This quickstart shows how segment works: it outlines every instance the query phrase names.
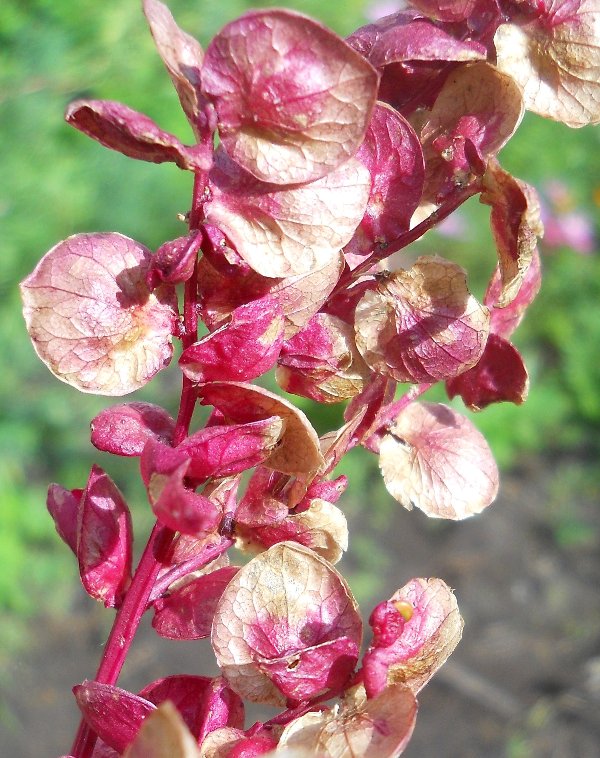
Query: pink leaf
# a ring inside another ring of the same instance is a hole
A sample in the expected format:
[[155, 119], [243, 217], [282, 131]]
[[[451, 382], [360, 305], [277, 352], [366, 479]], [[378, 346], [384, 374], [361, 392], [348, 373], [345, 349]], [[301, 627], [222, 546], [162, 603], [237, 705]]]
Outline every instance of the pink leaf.
[[375, 67], [380, 68], [393, 63], [407, 62], [449, 61], [464, 62], [486, 58], [486, 48], [477, 41], [457, 39], [442, 28], [422, 18], [407, 20], [406, 15], [398, 14], [397, 23], [391, 24], [378, 35], [368, 54], [368, 59]]
[[104, 471], [97, 466], [93, 466], [85, 489], [83, 493], [79, 511], [77, 551], [81, 580], [87, 592], [94, 598], [103, 602], [106, 607], [114, 607], [119, 605], [131, 579], [132, 551], [133, 536], [130, 512], [126, 503], [116, 486]]
[[381, 442], [379, 464], [383, 474], [385, 485], [391, 495], [409, 510], [416, 506], [430, 516], [459, 520], [480, 512], [495, 499], [498, 489], [498, 470], [490, 450], [484, 438], [470, 421], [445, 405], [413, 402], [399, 416]]
[[270, 293], [277, 299], [283, 311], [285, 322], [285, 338], [288, 339], [301, 329], [323, 305], [336, 285], [344, 265], [344, 260], [341, 253], [323, 267], [309, 273], [282, 279], [266, 278], [252, 271], [248, 274], [241, 272], [232, 276], [225, 276], [221, 274], [203, 258], [199, 265], [199, 292], [201, 300], [201, 312], [203, 319], [212, 330], [222, 324], [237, 306], [262, 297]]
[[238, 382], [214, 382], [199, 386], [202, 404], [212, 404], [232, 421], [238, 423], [246, 423], [263, 419], [276, 415], [281, 417], [286, 424], [280, 443], [266, 461], [265, 465], [283, 473], [298, 475], [311, 473], [319, 469], [323, 461], [320, 451], [317, 434], [304, 414], [290, 403], [274, 394], [259, 387]]
[[203, 60], [203, 52], [199, 43], [192, 37], [178, 27], [166, 5], [156, 0], [143, 0], [143, 9], [159, 53], [178, 93], [180, 101], [191, 125], [197, 133], [199, 118], [202, 102], [200, 72]]
[[[522, 118], [524, 111], [521, 91], [513, 79], [486, 62], [478, 62], [458, 67], [448, 77], [433, 106], [421, 133], [426, 161], [426, 197], [437, 203], [453, 192], [458, 184], [467, 182], [471, 173], [480, 174], [490, 156], [496, 155], [514, 133]], [[477, 152], [475, 161], [469, 150]]]
[[292, 721], [285, 727], [279, 742], [279, 751], [289, 749], [290, 757], [298, 755], [295, 751], [300, 751], [298, 758], [317, 755], [329, 758], [359, 758], [395, 758], [403, 752], [411, 737], [417, 713], [417, 703], [410, 689], [401, 685], [389, 686], [379, 697], [367, 700], [362, 686], [355, 688], [347, 693], [340, 707], [319, 712], [310, 712]]
[[[168, 474], [155, 473], [150, 476], [148, 487], [148, 493], [153, 512], [160, 521], [171, 529], [197, 537], [212, 533], [216, 530], [221, 518], [221, 511], [210, 499], [187, 488], [184, 482], [190, 463], [188, 458]], [[147, 446], [153, 444], [149, 442]]]
[[237, 548], [245, 551], [256, 552], [285, 541], [298, 543], [310, 549], [332, 564], [337, 563], [348, 548], [348, 528], [346, 519], [342, 511], [331, 503], [314, 496], [303, 510], [292, 514], [284, 513], [282, 518], [276, 518], [261, 524], [245, 525], [237, 512], [236, 517], [235, 534]]
[[152, 260], [151, 266], [146, 279], [149, 288], [153, 289], [162, 282], [173, 284], [184, 282], [192, 276], [198, 252], [202, 243], [203, 238], [201, 232], [197, 231], [188, 235], [166, 242], [158, 248]]
[[[326, 562], [307, 549], [292, 543], [280, 543], [255, 558], [243, 568], [229, 584], [218, 605], [213, 624], [212, 642], [219, 665], [235, 691], [252, 701], [282, 705], [288, 694], [295, 686], [307, 700], [333, 688], [335, 694], [352, 671], [358, 655], [361, 636], [361, 620], [349, 589], [340, 575]], [[284, 694], [278, 686], [279, 680], [272, 668], [280, 662], [288, 668]], [[299, 662], [306, 656], [305, 666]]]
[[490, 222], [497, 249], [502, 287], [495, 306], [504, 308], [516, 297], [536, 251], [537, 240], [543, 233], [543, 225], [541, 221], [538, 195], [531, 186], [513, 177], [501, 168], [496, 161], [491, 160], [484, 177], [484, 190], [479, 198], [481, 202], [491, 206]]
[[274, 278], [305, 274], [325, 266], [333, 260], [344, 245], [350, 240], [366, 209], [371, 182], [369, 173], [360, 162], [352, 158], [322, 178], [310, 183], [285, 186], [267, 185], [240, 169], [220, 148], [215, 155], [215, 165], [210, 174], [210, 196], [204, 207], [207, 221], [221, 229], [232, 242], [237, 251], [253, 270], [264, 276]]
[[284, 322], [282, 309], [276, 297], [271, 294], [241, 306], [233, 311], [230, 323], [210, 334], [186, 349], [181, 356], [179, 363], [185, 375], [197, 382], [205, 382], [215, 380], [229, 380], [248, 381], [264, 374], [274, 366], [283, 343]]
[[411, 0], [411, 5], [424, 13], [433, 19], [452, 22], [462, 21], [469, 18], [473, 13], [477, 5], [481, 3], [481, 0]]
[[527, 396], [529, 384], [527, 371], [522, 358], [516, 348], [506, 340], [494, 334], [490, 334], [483, 356], [473, 368], [446, 382], [447, 393], [450, 400], [459, 394], [467, 407], [476, 412], [495, 402], [512, 402], [519, 405], [523, 403]]
[[389, 106], [378, 102], [364, 140], [356, 155], [369, 171], [372, 179], [372, 185], [366, 212], [353, 237], [345, 247], [344, 253], [352, 268], [352, 256], [366, 256], [375, 249], [384, 249], [387, 243], [409, 228], [410, 220], [421, 198], [423, 187], [424, 171], [423, 156], [419, 140], [413, 129], [403, 117]]
[[77, 530], [83, 490], [78, 489], [68, 490], [57, 484], [51, 484], [48, 489], [47, 500], [47, 508], [55, 523], [56, 531], [64, 542], [68, 545], [75, 555], [77, 555]]
[[449, 587], [441, 579], [414, 579], [394, 594], [386, 605], [399, 608], [403, 613], [402, 605], [411, 609], [404, 623], [400, 624], [395, 632], [383, 638], [374, 625], [375, 636], [372, 643], [363, 657], [363, 668], [366, 691], [369, 698], [375, 697], [394, 684], [404, 684], [417, 694], [450, 655], [461, 638], [463, 623], [455, 597]]
[[68, 123], [106, 147], [117, 151], [131, 158], [157, 163], [173, 162], [181, 168], [192, 171], [207, 170], [211, 165], [210, 154], [205, 146], [199, 145], [191, 147], [185, 146], [173, 135], [160, 129], [150, 118], [118, 102], [102, 100], [76, 100], [68, 106], [65, 117]]
[[489, 330], [489, 312], [470, 293], [467, 287], [466, 272], [456, 264], [436, 256], [427, 257], [423, 256], [408, 271], [401, 270], [381, 279], [376, 289], [366, 293], [357, 306], [355, 316], [356, 344], [367, 364], [375, 371], [400, 382], [427, 382], [450, 378], [473, 366], [483, 353]]
[[515, 23], [504, 24], [499, 27], [494, 38], [499, 68], [514, 78], [524, 91], [526, 109], [575, 127], [600, 122], [600, 42], [598, 32], [600, 21], [600, 9], [596, 0], [547, 0], [536, 4], [539, 10], [532, 19], [523, 21], [515, 17]]
[[199, 728], [204, 701], [213, 683], [213, 679], [204, 676], [188, 675], [181, 674], [165, 677], [150, 683], [139, 692], [138, 696], [143, 698], [157, 706], [168, 700], [175, 706], [190, 730], [195, 737]]
[[151, 624], [160, 636], [171, 639], [202, 639], [210, 635], [213, 618], [217, 604], [226, 586], [239, 569], [234, 566], [228, 566], [193, 579], [164, 597], [157, 600], [154, 604], [155, 615]]
[[286, 392], [294, 393], [324, 403], [339, 402], [353, 397], [361, 392], [371, 372], [357, 350], [352, 326], [334, 316], [324, 313], [318, 313], [304, 329], [284, 344], [278, 363], [276, 377], [279, 384]]
[[325, 691], [339, 693], [347, 682], [357, 660], [357, 647], [356, 640], [348, 637], [339, 637], [305, 649], [285, 654], [278, 658], [257, 659], [258, 668], [260, 672], [268, 677], [276, 688], [281, 692], [290, 703], [306, 701]]
[[244, 704], [240, 697], [234, 692], [225, 678], [221, 676], [213, 679], [203, 707], [201, 731], [198, 736], [198, 741], [201, 745], [206, 736], [215, 730], [224, 728], [237, 729], [242, 729], [244, 725]]
[[351, 437], [347, 447], [352, 447], [360, 443], [366, 445], [369, 449], [373, 450], [369, 441], [372, 434], [377, 431], [377, 421], [380, 411], [387, 405], [393, 401], [396, 386], [394, 382], [380, 375], [374, 375], [361, 394], [355, 397], [348, 405], [343, 416], [348, 423], [351, 433]]
[[156, 439], [170, 444], [175, 426], [175, 422], [169, 414], [161, 407], [150, 403], [135, 402], [106, 408], [91, 421], [91, 443], [100, 450], [123, 456], [140, 456], [148, 439]]
[[284, 422], [280, 416], [275, 416], [249, 423], [207, 427], [195, 433], [177, 447], [177, 451], [185, 453], [191, 459], [185, 475], [195, 480], [229, 477], [258, 465], [269, 458], [284, 432]]
[[80, 685], [76, 685], [73, 690], [78, 706], [88, 724], [105, 743], [116, 750], [120, 755], [134, 739], [144, 719], [156, 709], [155, 705], [144, 698], [117, 687], [92, 681], [85, 681]]
[[220, 136], [225, 148], [233, 160], [262, 181], [283, 184], [307, 182], [320, 178], [338, 167], [354, 154], [363, 138], [375, 99], [378, 79], [375, 70], [337, 35], [306, 16], [283, 9], [250, 11], [229, 24], [216, 36], [207, 49], [202, 75], [203, 89], [214, 102], [218, 115]]
[[134, 741], [123, 753], [123, 758], [201, 758], [199, 750], [195, 740], [187, 728], [183, 720], [173, 705], [169, 702], [165, 702], [152, 712], [143, 723]]
[[32, 273], [21, 285], [27, 327], [38, 356], [58, 378], [82, 391], [108, 395], [123, 395], [141, 387], [170, 362], [172, 353], [171, 336], [176, 316], [173, 289], [161, 289], [150, 294], [145, 281], [152, 254], [143, 246], [119, 233], [75, 235], [58, 244], [45, 255]]

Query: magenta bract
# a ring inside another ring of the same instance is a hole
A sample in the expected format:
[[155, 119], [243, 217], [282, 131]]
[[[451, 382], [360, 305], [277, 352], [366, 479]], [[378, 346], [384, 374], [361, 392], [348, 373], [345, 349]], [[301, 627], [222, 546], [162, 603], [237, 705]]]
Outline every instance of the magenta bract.
[[133, 536], [130, 512], [126, 503], [116, 486], [103, 470], [94, 465], [91, 470], [87, 485], [83, 492], [79, 508], [77, 535], [77, 555], [81, 580], [87, 592], [94, 598], [103, 602], [106, 607], [114, 607], [119, 605], [131, 579], [132, 549]]
[[374, 248], [384, 249], [387, 243], [408, 229], [412, 215], [418, 205], [422, 195], [424, 174], [423, 156], [419, 140], [411, 126], [397, 111], [383, 103], [378, 103], [374, 111], [365, 138], [356, 155], [369, 171], [372, 181], [370, 194], [365, 214], [353, 236], [343, 250], [351, 269], [355, 256], [363, 257], [372, 252]]
[[[332, 695], [336, 693], [350, 674], [358, 656], [362, 625], [349, 589], [339, 574], [325, 561], [309, 550], [293, 543], [280, 543], [255, 558], [240, 571], [229, 584], [218, 605], [213, 624], [212, 642], [219, 664], [234, 690], [253, 701], [282, 705], [288, 699], [316, 697], [333, 687]], [[288, 673], [284, 680], [279, 676], [285, 668]]]
[[279, 444], [265, 463], [275, 470], [295, 475], [308, 474], [317, 470], [323, 462], [316, 433], [305, 415], [287, 401], [259, 387], [239, 382], [212, 382], [200, 386], [198, 390], [202, 404], [212, 404], [233, 422], [244, 423], [265, 419], [275, 415], [280, 416], [285, 423], [284, 432]]
[[91, 421], [91, 443], [100, 450], [123, 456], [140, 456], [148, 439], [155, 439], [162, 442], [170, 443], [175, 426], [174, 420], [164, 409], [151, 403], [135, 402], [108, 408], [103, 411]]
[[484, 188], [479, 201], [491, 206], [490, 222], [497, 248], [502, 289], [495, 304], [498, 307], [505, 307], [516, 297], [536, 251], [537, 240], [543, 233], [543, 225], [541, 220], [539, 200], [535, 191], [531, 186], [513, 177], [501, 168], [497, 162], [492, 160], [484, 176]]
[[516, 295], [505, 307], [499, 307], [503, 289], [502, 283], [501, 266], [497, 267], [488, 286], [484, 299], [484, 303], [491, 308], [491, 331], [501, 337], [508, 340], [520, 323], [528, 307], [538, 294], [541, 284], [541, 265], [539, 252], [535, 249], [530, 263], [523, 277]]
[[193, 434], [176, 448], [177, 453], [183, 453], [191, 459], [185, 476], [201, 481], [210, 478], [219, 478], [228, 477], [249, 469], [268, 459], [281, 438], [285, 426], [281, 416], [273, 416], [261, 420], [244, 424], [235, 424], [223, 426], [216, 425], [207, 427]]
[[399, 271], [382, 278], [375, 290], [366, 293], [357, 306], [355, 316], [356, 344], [367, 364], [375, 371], [400, 382], [430, 382], [458, 375], [475, 364], [483, 353], [489, 330], [489, 310], [477, 302], [468, 290], [465, 271], [460, 266], [436, 256], [427, 257], [423, 256], [408, 271]]
[[368, 200], [371, 182], [369, 172], [358, 160], [351, 158], [321, 178], [309, 183], [285, 185], [266, 184], [237, 166], [220, 147], [215, 154], [215, 164], [209, 175], [210, 191], [204, 210], [206, 220], [223, 231], [240, 255], [253, 270], [265, 277], [276, 278], [305, 274], [324, 267], [336, 258], [340, 250], [352, 237], [365, 212]]
[[529, 385], [527, 372], [523, 360], [518, 351], [512, 344], [496, 334], [490, 334], [485, 350], [480, 360], [473, 368], [446, 382], [447, 393], [450, 400], [459, 394], [467, 407], [472, 410], [480, 410], [493, 403], [506, 401], [521, 405], [526, 399]]
[[154, 604], [155, 615], [151, 624], [160, 636], [171, 639], [201, 639], [209, 636], [216, 606], [226, 586], [240, 568], [233, 566], [227, 566], [196, 578], [177, 588], [164, 597], [158, 599]]
[[227, 152], [237, 163], [262, 181], [280, 184], [289, 184], [313, 181], [335, 169], [354, 154], [364, 136], [376, 95], [377, 75], [374, 69], [339, 37], [315, 21], [293, 11], [277, 10], [251, 11], [225, 27], [207, 48], [202, 74], [203, 89], [214, 103], [218, 116], [220, 137]]
[[51, 484], [48, 489], [47, 500], [47, 508], [54, 521], [56, 530], [63, 541], [68, 545], [75, 555], [77, 555], [77, 538], [79, 513], [83, 491], [80, 489], [68, 490], [57, 484]]
[[171, 339], [176, 317], [175, 293], [171, 287], [162, 287], [151, 293], [145, 281], [151, 260], [151, 251], [135, 241], [118, 233], [77, 234], [58, 244], [47, 253], [21, 285], [25, 317], [29, 333], [39, 357], [58, 378], [82, 391], [105, 395], [123, 395], [141, 387], [170, 362], [172, 351]]
[[146, 281], [150, 289], [154, 289], [162, 282], [173, 284], [184, 282], [192, 276], [196, 260], [204, 237], [199, 231], [188, 235], [166, 242], [158, 248], [153, 257]]
[[324, 305], [335, 286], [344, 266], [344, 256], [340, 253], [323, 267], [309, 273], [285, 278], [266, 278], [252, 271], [248, 273], [238, 268], [238, 272], [226, 275], [220, 272], [204, 258], [200, 260], [198, 273], [201, 316], [211, 330], [226, 322], [236, 307], [269, 294], [273, 295], [281, 306], [285, 321], [285, 338], [289, 338], [307, 324], [319, 309]]
[[173, 162], [181, 168], [193, 171], [209, 169], [211, 162], [210, 152], [202, 144], [191, 147], [185, 146], [173, 135], [160, 129], [150, 118], [118, 102], [99, 100], [76, 100], [68, 106], [65, 116], [68, 123], [105, 146], [132, 158], [156, 163]]
[[[440, 579], [414, 579], [395, 593], [385, 606], [385, 613], [375, 611], [370, 620], [375, 634], [371, 645], [363, 657], [363, 674], [367, 697], [372, 698], [380, 694], [389, 684], [400, 683], [405, 684], [416, 694], [450, 655], [460, 640], [463, 624], [454, 595], [448, 586]], [[412, 609], [410, 618], [406, 621], [398, 612], [399, 623], [390, 620], [388, 610], [393, 605], [407, 604]]]
[[73, 690], [77, 703], [85, 719], [100, 738], [110, 747], [114, 748], [120, 755], [134, 739], [144, 719], [155, 710], [156, 706], [151, 702], [144, 698], [114, 686], [91, 681], [85, 681], [80, 685], [76, 685]]
[[268, 371], [274, 366], [283, 343], [284, 329], [283, 311], [276, 297], [272, 295], [267, 296], [238, 307], [231, 313], [231, 322], [210, 334], [186, 349], [181, 356], [179, 363], [185, 375], [197, 382], [204, 382], [216, 380], [249, 381]]

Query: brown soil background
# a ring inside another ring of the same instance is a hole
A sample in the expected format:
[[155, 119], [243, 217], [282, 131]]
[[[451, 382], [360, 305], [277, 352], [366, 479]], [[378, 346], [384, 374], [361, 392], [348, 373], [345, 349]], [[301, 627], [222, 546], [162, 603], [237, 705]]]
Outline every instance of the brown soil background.
[[[420, 711], [412, 742], [403, 755], [411, 758], [594, 758], [600, 755], [600, 510], [596, 477], [586, 477], [587, 485], [569, 492], [570, 471], [578, 462], [533, 460], [503, 478], [499, 499], [484, 515], [456, 525], [429, 521], [419, 513], [393, 509], [386, 530], [375, 530], [358, 507], [348, 506], [351, 535], [358, 529], [365, 544], [372, 539], [373, 561], [378, 576], [377, 599], [387, 597], [412, 576], [441, 576], [455, 589], [466, 625], [463, 639], [452, 657], [420, 695]], [[94, 672], [107, 634], [110, 614], [80, 594], [68, 618], [39, 618], [33, 630], [33, 645], [11, 664], [1, 683], [4, 708], [0, 755], [15, 758], [36, 758], [61, 755], [69, 749], [78, 718], [69, 688]], [[207, 642], [173, 643], [158, 639], [147, 623], [139, 633], [119, 684], [134, 691], [154, 679], [176, 672], [216, 674]], [[562, 545], [555, 527], [564, 515], [584, 529], [584, 539]], [[360, 571], [351, 548], [343, 570]]]

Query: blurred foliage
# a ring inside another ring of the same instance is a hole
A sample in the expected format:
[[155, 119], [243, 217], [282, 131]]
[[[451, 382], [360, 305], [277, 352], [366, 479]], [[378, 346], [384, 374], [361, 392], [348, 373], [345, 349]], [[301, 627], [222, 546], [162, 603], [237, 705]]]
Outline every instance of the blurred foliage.
[[[81, 0], [74, 6], [71, 0], [4, 0], [0, 7], [0, 152], [4, 172], [0, 192], [1, 245], [0, 308], [5, 361], [0, 377], [2, 457], [0, 461], [0, 553], [4, 562], [0, 580], [0, 609], [22, 619], [36, 611], [63, 607], [76, 580], [72, 558], [60, 544], [44, 506], [47, 483], [55, 480], [68, 487], [83, 486], [92, 460], [105, 466], [131, 502], [137, 519], [147, 526], [151, 520], [135, 473], [136, 463], [99, 456], [89, 444], [88, 423], [108, 400], [82, 395], [54, 379], [34, 355], [22, 321], [17, 282], [31, 271], [42, 254], [58, 241], [76, 232], [117, 230], [153, 247], [183, 232], [176, 213], [187, 210], [192, 177], [170, 165], [158, 166], [132, 161], [107, 150], [63, 124], [62, 111], [69, 101], [82, 96], [120, 100], [154, 118], [163, 127], [189, 141], [191, 134], [141, 15], [139, 0]], [[532, 389], [525, 409], [497, 405], [476, 418], [503, 465], [516, 462], [522, 453], [551, 448], [598, 454], [600, 368], [593, 349], [600, 343], [600, 321], [594, 313], [600, 289], [600, 259], [564, 250], [545, 256], [545, 288], [516, 336], [531, 371]], [[531, 116], [502, 156], [503, 164], [521, 178], [538, 184], [550, 178], [565, 177], [582, 207], [592, 208], [598, 180], [599, 132], [587, 129], [576, 133]], [[433, 233], [419, 245], [418, 252], [441, 252], [474, 271], [474, 289], [481, 294], [495, 261], [485, 208], [472, 203], [463, 212], [468, 230], [459, 241]], [[206, 43], [224, 23], [250, 7], [278, 6], [281, 2], [230, 0], [171, 0], [170, 5], [180, 25]], [[316, 0], [287, 1], [285, 5], [318, 17], [344, 35], [362, 23], [363, 0], [327, 3]], [[356, 450], [343, 468], [352, 475], [352, 489], [386, 501], [381, 511], [382, 525], [391, 502], [385, 496], [372, 459]], [[175, 365], [137, 395], [141, 399], [159, 399], [174, 413], [179, 379]], [[336, 406], [319, 414], [305, 401], [301, 403], [321, 432], [339, 423], [341, 412]], [[4, 623], [0, 648], [19, 637], [18, 628]], [[372, 544], [361, 544], [359, 535], [354, 538], [353, 549], [368, 554]], [[580, 539], [567, 531], [564, 540]]]

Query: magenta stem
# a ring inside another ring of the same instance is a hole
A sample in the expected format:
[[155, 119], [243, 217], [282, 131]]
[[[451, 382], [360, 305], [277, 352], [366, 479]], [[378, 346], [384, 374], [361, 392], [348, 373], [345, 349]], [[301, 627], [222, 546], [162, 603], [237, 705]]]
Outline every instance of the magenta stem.
[[202, 568], [228, 550], [234, 544], [234, 540], [229, 538], [222, 538], [219, 543], [207, 546], [200, 554], [184, 561], [168, 571], [156, 581], [147, 601], [149, 606], [159, 597], [166, 592], [170, 585], [189, 574]]
[[[112, 685], [116, 684], [141, 618], [147, 607], [147, 601], [161, 566], [160, 558], [164, 556], [172, 542], [175, 533], [157, 522], [152, 531], [124, 600], [116, 615], [95, 679], [99, 683]], [[70, 753], [77, 758], [88, 758], [92, 752], [98, 735], [82, 719]]]
[[[116, 684], [142, 616], [149, 606], [149, 599], [152, 595], [161, 566], [166, 563], [175, 537], [174, 531], [156, 522], [121, 606], [117, 613], [95, 678], [96, 682], [112, 685]], [[184, 349], [196, 341], [198, 324], [197, 307], [197, 259], [192, 276], [185, 282], [184, 303], [184, 330], [181, 338]], [[173, 437], [173, 444], [177, 445], [187, 437], [197, 397], [195, 389], [191, 381], [184, 375], [178, 415]], [[97, 740], [97, 736], [83, 718], [79, 725], [70, 754], [75, 758], [90, 758]], [[206, 175], [197, 173], [194, 183], [193, 200], [190, 216], [190, 231], [197, 229], [200, 221]], [[227, 540], [224, 551], [233, 541]]]

